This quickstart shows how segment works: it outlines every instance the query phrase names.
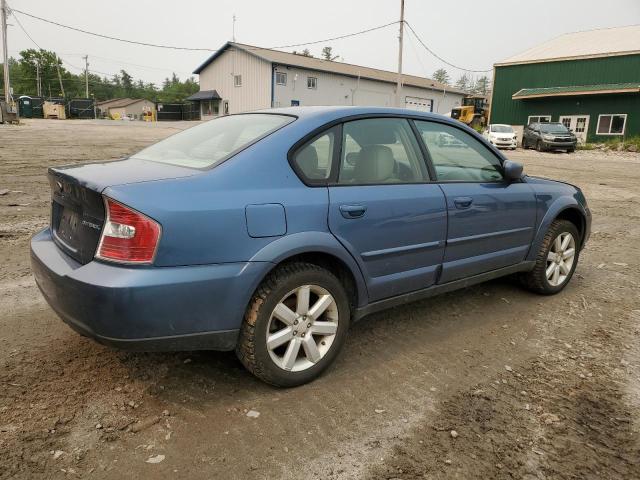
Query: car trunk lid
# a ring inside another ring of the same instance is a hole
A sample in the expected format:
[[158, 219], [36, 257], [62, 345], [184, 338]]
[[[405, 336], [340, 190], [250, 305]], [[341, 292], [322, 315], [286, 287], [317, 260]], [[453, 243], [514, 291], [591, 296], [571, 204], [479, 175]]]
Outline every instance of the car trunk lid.
[[128, 159], [122, 161], [87, 164], [54, 168], [49, 168], [48, 175], [52, 195], [51, 226], [53, 239], [62, 250], [81, 264], [89, 263], [94, 257], [106, 217], [102, 191], [110, 186], [183, 177], [198, 174], [199, 170], [134, 159]]

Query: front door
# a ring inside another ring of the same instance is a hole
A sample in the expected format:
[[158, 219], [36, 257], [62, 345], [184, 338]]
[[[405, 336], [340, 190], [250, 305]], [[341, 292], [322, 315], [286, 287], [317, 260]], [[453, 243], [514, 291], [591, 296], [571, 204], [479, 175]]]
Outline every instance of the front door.
[[574, 115], [570, 116], [560, 116], [560, 122], [573, 132], [576, 136], [578, 143], [582, 144], [586, 143], [590, 116], [586, 115]]
[[445, 194], [448, 214], [448, 230], [440, 284], [517, 264], [525, 259], [533, 237], [536, 218], [536, 200], [533, 190], [528, 184], [519, 181], [511, 182], [503, 178], [501, 160], [476, 138], [459, 128], [430, 121], [414, 121], [426, 146], [440, 187]]
[[425, 163], [415, 136], [407, 120], [398, 118], [374, 118], [346, 122], [342, 129], [342, 144], [336, 185], [329, 187], [329, 229], [356, 260], [366, 280], [370, 302], [434, 285], [443, 258], [446, 233], [447, 215], [444, 194], [437, 184], [430, 182]]

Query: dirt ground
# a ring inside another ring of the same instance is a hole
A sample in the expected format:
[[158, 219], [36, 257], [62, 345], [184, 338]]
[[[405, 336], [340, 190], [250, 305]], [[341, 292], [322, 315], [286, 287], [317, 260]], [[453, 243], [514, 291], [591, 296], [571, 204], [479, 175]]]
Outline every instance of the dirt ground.
[[524, 163], [528, 173], [569, 181], [583, 187], [594, 216], [593, 233], [570, 285], [556, 297], [541, 297], [521, 290], [512, 279], [503, 279], [370, 316], [354, 326], [338, 363], [320, 379], [307, 386], [286, 390], [269, 387], [246, 373], [232, 353], [133, 354], [110, 350], [76, 334], [63, 324], [41, 298], [29, 270], [28, 237], [49, 222], [49, 188], [44, 174], [47, 166], [94, 160], [117, 158], [183, 128], [185, 124], [150, 124], [89, 121], [33, 121], [21, 126], [0, 126], [0, 189], [10, 189], [0, 201], [0, 478], [136, 478], [447, 479], [640, 479], [640, 154], [591, 152], [556, 154], [520, 150], [506, 155]]

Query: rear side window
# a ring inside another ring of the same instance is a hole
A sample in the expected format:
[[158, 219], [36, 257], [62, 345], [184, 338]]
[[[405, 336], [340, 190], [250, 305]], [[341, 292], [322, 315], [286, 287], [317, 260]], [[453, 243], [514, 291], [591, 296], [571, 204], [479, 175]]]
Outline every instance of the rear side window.
[[493, 182], [503, 180], [501, 161], [480, 142], [467, 133], [455, 127], [434, 122], [422, 121], [415, 121], [416, 126], [426, 145], [437, 176], [437, 181]]
[[292, 159], [293, 166], [306, 183], [311, 184], [325, 184], [330, 174], [335, 146], [337, 139], [337, 129], [335, 127], [318, 135], [296, 151]]
[[205, 168], [214, 166], [254, 142], [293, 121], [294, 117], [271, 114], [243, 114], [222, 117], [185, 130], [155, 144], [133, 155], [132, 158], [147, 160], [195, 168]]
[[407, 120], [396, 118], [373, 118], [348, 122], [343, 125], [342, 146], [342, 152], [338, 177], [338, 183], [345, 185], [363, 185], [386, 184], [417, 183], [428, 181], [426, 169], [417, 141]]

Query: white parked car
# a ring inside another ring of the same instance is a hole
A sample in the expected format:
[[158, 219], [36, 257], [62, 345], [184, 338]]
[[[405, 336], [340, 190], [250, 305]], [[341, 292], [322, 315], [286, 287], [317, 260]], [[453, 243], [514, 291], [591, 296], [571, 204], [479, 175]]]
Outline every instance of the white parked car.
[[505, 148], [516, 149], [517, 145], [517, 134], [510, 125], [500, 124], [490, 124], [484, 132], [484, 137], [492, 144], [499, 148]]

